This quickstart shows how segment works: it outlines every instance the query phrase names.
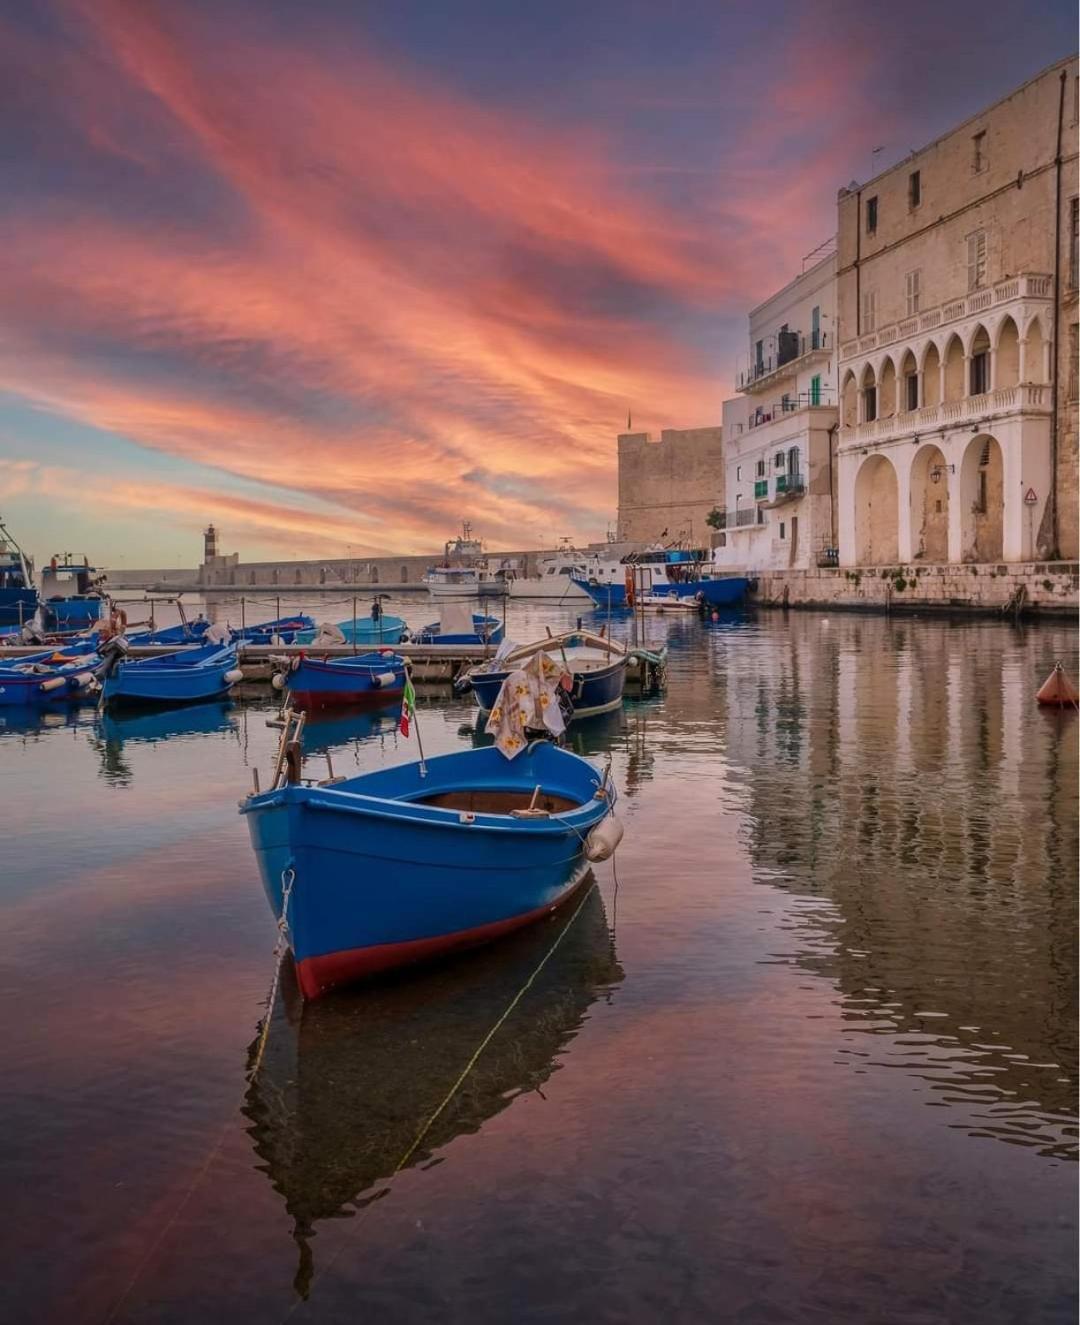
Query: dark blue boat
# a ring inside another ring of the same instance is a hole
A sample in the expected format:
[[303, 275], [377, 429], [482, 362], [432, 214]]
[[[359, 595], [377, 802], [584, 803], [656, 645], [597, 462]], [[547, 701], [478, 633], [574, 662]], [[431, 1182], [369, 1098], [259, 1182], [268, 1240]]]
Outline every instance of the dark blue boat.
[[571, 677], [569, 700], [575, 717], [585, 717], [618, 709], [622, 702], [629, 655], [623, 645], [590, 632], [571, 632], [564, 635], [546, 639], [511, 651], [502, 659], [473, 668], [466, 674], [477, 703], [484, 712], [491, 710], [508, 675], [536, 652], [545, 651], [554, 661], [564, 664]]
[[59, 657], [48, 651], [41, 654], [25, 657], [0, 668], [0, 707], [35, 707], [76, 702], [96, 692], [96, 669], [98, 661], [96, 657]]
[[0, 521], [0, 627], [11, 627], [16, 631], [25, 623], [33, 619], [38, 609], [39, 599], [33, 580], [33, 564]]
[[314, 632], [315, 622], [312, 617], [302, 614], [297, 614], [249, 626], [232, 632], [234, 640], [266, 645], [274, 643], [291, 644], [297, 641], [301, 633]]
[[413, 642], [424, 644], [453, 645], [472, 645], [499, 644], [504, 636], [504, 625], [498, 618], [474, 612], [471, 616], [472, 629], [468, 631], [445, 630], [445, 622], [432, 623], [421, 628], [416, 634]]
[[584, 760], [546, 742], [534, 742], [510, 761], [493, 748], [469, 750], [390, 768], [324, 786], [290, 783], [249, 797], [242, 805], [274, 917], [281, 917], [290, 890], [285, 919], [301, 991], [310, 999], [348, 981], [492, 940], [551, 913], [573, 893], [588, 872], [589, 835], [611, 812], [614, 796], [605, 776]]
[[404, 659], [389, 651], [346, 656], [316, 658], [295, 654], [284, 676], [284, 683], [295, 706], [302, 709], [385, 701], [402, 695], [405, 683]]
[[103, 668], [102, 697], [105, 703], [177, 704], [213, 700], [227, 695], [232, 685], [242, 677], [237, 667], [236, 646], [211, 644], [193, 647], [163, 656], [136, 660], [113, 654]]
[[62, 560], [53, 557], [43, 571], [40, 601], [40, 615], [43, 628], [48, 631], [83, 631], [93, 628], [103, 615], [106, 604], [104, 594], [100, 587], [104, 582], [85, 557], [79, 563], [66, 554]]

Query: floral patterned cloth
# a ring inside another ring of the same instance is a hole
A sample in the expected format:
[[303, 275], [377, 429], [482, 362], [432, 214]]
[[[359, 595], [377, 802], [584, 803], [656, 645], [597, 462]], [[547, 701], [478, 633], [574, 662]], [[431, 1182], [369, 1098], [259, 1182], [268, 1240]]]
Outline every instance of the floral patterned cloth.
[[509, 673], [490, 712], [485, 728], [486, 733], [494, 736], [496, 748], [508, 759], [514, 758], [528, 743], [527, 728], [535, 731], [546, 730], [556, 737], [566, 729], [556, 690], [565, 669], [541, 650], [527, 661], [523, 667]]

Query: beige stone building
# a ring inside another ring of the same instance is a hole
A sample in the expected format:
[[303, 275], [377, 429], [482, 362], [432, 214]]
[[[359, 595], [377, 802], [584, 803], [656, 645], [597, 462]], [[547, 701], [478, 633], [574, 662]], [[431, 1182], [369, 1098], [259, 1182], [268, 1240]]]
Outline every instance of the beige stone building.
[[840, 408], [838, 466], [838, 522], [842, 566], [917, 562], [1017, 562], [1077, 557], [1077, 143], [1078, 121], [1077, 62], [1061, 62], [867, 183], [841, 190], [838, 201], [837, 276]]
[[635, 542], [680, 541], [689, 546], [709, 547], [713, 531], [705, 520], [712, 510], [724, 508], [724, 470], [721, 426], [713, 426], [682, 430], [663, 430], [657, 443], [646, 433], [625, 433], [618, 436], [618, 540]]

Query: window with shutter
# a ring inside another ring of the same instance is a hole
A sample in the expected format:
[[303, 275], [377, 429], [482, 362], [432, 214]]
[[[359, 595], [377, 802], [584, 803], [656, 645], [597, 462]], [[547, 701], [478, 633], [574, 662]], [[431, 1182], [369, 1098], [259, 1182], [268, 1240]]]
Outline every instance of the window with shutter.
[[917, 314], [920, 309], [920, 296], [921, 270], [917, 269], [907, 273], [905, 278], [906, 314], [909, 318]]
[[987, 243], [985, 231], [977, 231], [967, 237], [967, 254], [968, 290], [972, 291], [980, 288], [985, 284], [987, 275]]
[[861, 334], [868, 334], [874, 331], [876, 326], [876, 291], [872, 290], [863, 291], [862, 300], [862, 319]]
[[973, 135], [973, 173], [980, 173], [988, 168], [988, 160], [986, 154], [986, 131], [981, 131]]

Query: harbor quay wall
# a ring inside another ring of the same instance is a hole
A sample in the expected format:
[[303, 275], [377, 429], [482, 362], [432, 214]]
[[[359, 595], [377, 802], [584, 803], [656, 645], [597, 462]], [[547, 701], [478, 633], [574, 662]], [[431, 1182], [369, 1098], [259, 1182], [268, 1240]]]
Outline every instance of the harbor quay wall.
[[1011, 564], [874, 566], [859, 568], [826, 568], [764, 572], [757, 574], [751, 601], [763, 606], [848, 609], [861, 610], [1003, 614], [1017, 609], [1024, 614], [1077, 617], [1080, 600], [1080, 564], [1069, 562]]

